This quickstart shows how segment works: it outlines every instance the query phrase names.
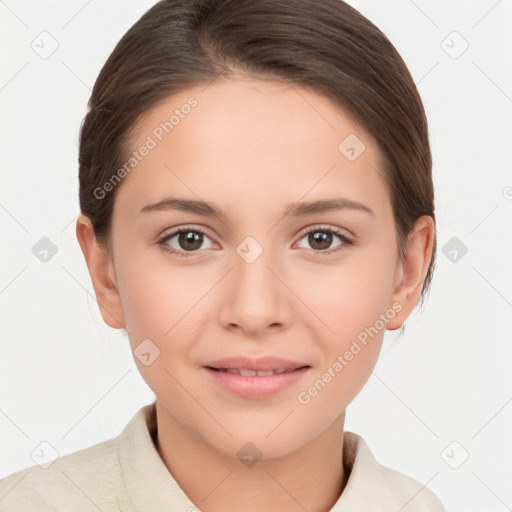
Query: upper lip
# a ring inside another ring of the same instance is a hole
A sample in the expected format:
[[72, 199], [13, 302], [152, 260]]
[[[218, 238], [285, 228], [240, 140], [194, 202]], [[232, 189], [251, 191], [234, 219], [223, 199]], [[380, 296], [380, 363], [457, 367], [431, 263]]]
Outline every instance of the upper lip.
[[239, 356], [216, 360], [208, 363], [204, 366], [220, 369], [248, 369], [258, 371], [267, 371], [283, 369], [287, 370], [291, 370], [310, 365], [300, 362], [269, 356], [258, 358], [252, 358], [245, 356]]

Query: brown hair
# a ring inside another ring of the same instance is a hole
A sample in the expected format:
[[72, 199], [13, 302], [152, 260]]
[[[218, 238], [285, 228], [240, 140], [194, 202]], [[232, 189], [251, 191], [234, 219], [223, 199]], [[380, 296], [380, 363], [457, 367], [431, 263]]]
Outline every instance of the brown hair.
[[[194, 86], [210, 82], [219, 76], [228, 78], [240, 72], [258, 78], [285, 81], [320, 93], [342, 108], [376, 140], [383, 158], [383, 168], [379, 170], [389, 190], [395, 221], [399, 254], [403, 259], [408, 234], [419, 216], [430, 215], [435, 220], [431, 154], [426, 116], [415, 84], [404, 62], [390, 41], [377, 27], [351, 6], [340, 0], [162, 0], [146, 12], [122, 37], [104, 65], [96, 81], [80, 131], [79, 160], [79, 200], [82, 213], [90, 218], [98, 243], [111, 253], [110, 232], [115, 196], [122, 183], [100, 199], [95, 193], [127, 159], [137, 123], [147, 111], [173, 94]], [[430, 286], [435, 262], [437, 239], [435, 237], [432, 258], [421, 292], [421, 305]]]

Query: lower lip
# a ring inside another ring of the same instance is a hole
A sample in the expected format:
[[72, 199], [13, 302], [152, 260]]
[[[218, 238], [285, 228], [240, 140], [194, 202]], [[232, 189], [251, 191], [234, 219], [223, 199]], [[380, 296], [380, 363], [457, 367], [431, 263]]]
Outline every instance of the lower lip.
[[244, 376], [223, 371], [213, 370], [207, 367], [203, 367], [215, 382], [225, 389], [239, 396], [247, 398], [264, 398], [275, 394], [296, 383], [306, 374], [310, 367], [305, 367], [289, 372], [264, 376]]

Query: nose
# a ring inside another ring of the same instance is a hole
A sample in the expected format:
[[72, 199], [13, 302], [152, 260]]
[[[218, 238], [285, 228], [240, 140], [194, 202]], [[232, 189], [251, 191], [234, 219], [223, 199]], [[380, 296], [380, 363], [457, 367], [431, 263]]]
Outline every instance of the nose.
[[289, 296], [293, 295], [285, 285], [286, 280], [279, 269], [279, 265], [267, 256], [271, 251], [264, 251], [253, 261], [235, 254], [233, 258], [233, 267], [222, 284], [221, 301], [219, 312], [219, 322], [226, 328], [231, 330], [239, 329], [251, 336], [263, 335], [267, 330], [279, 331], [285, 328], [290, 322], [292, 314]]

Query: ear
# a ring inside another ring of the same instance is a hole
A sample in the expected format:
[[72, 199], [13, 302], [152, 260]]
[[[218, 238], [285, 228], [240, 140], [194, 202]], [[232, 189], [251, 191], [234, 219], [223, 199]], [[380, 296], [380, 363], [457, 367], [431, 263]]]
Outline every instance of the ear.
[[79, 244], [84, 255], [91, 278], [102, 317], [109, 326], [118, 329], [124, 328], [126, 325], [120, 297], [116, 281], [113, 263], [108, 253], [99, 246], [89, 218], [81, 213], [80, 213], [76, 223], [76, 234]]
[[409, 234], [407, 238], [407, 243], [406, 254], [403, 261], [399, 261], [395, 275], [395, 286], [390, 305], [398, 303], [403, 307], [395, 318], [388, 322], [387, 326], [387, 330], [396, 330], [402, 325], [417, 305], [419, 299], [426, 274], [432, 258], [432, 254], [435, 236], [435, 223], [432, 217], [426, 215], [417, 219], [413, 229]]

